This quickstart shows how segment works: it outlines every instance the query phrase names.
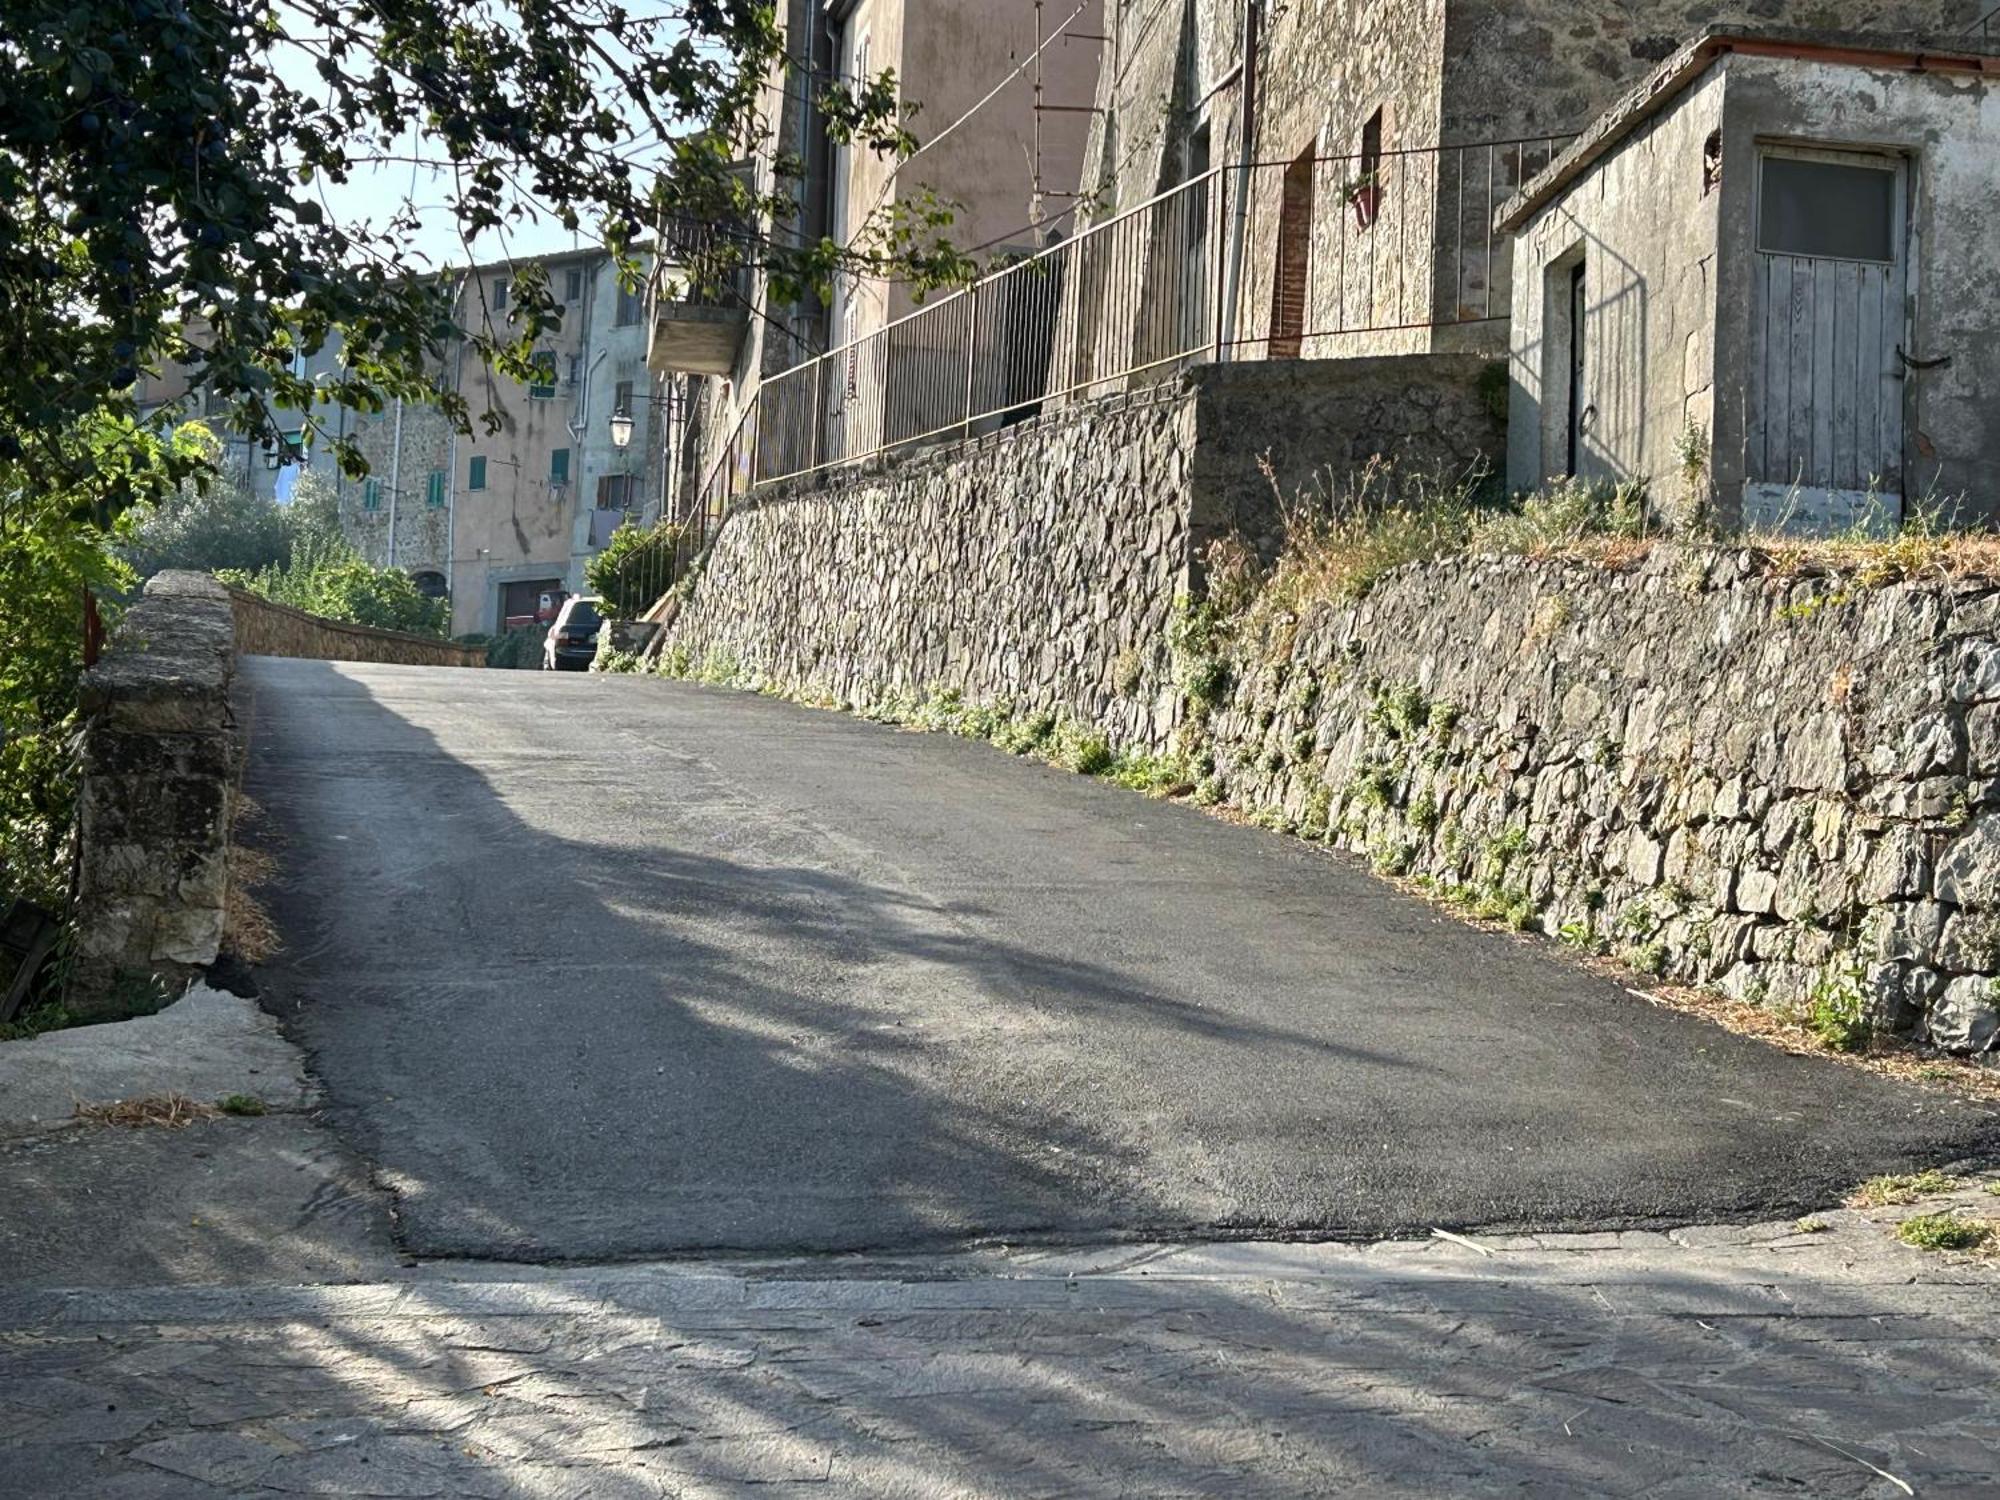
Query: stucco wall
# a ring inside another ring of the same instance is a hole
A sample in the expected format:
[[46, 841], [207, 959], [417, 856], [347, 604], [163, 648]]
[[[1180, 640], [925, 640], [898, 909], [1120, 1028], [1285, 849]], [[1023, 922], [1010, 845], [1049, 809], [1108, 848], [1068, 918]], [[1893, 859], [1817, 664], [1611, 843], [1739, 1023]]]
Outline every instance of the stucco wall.
[[1569, 271], [1578, 255], [1584, 263], [1585, 337], [1584, 422], [1578, 448], [1578, 473], [1593, 481], [1648, 480], [1656, 503], [1682, 519], [1706, 493], [1706, 474], [1690, 481], [1681, 469], [1676, 447], [1690, 425], [1705, 438], [1714, 424], [1716, 258], [1721, 192], [1703, 188], [1704, 141], [1723, 116], [1724, 76], [1714, 69], [1667, 112], [1637, 129], [1584, 179], [1525, 226], [1517, 237], [1510, 356], [1509, 484], [1527, 490], [1568, 471], [1570, 358]]
[[1250, 641], [1234, 654], [1235, 686], [1211, 724], [1219, 791], [1242, 808], [1281, 819], [1582, 946], [1603, 946], [1653, 971], [1754, 999], [1795, 1004], [1831, 987], [1862, 994], [1880, 1024], [1974, 1052], [1994, 1045], [2000, 1015], [2000, 597], [1990, 584], [1901, 584], [1876, 590], [1773, 573], [1757, 553], [1660, 547], [1630, 570], [1511, 557], [1416, 566], [1390, 575], [1360, 605], [1319, 608], [1281, 651]]
[[[2000, 89], [1978, 79], [1737, 56], [1727, 62], [1723, 223], [1718, 326], [1732, 341], [1746, 339], [1752, 320], [1748, 272], [1754, 221], [1754, 162], [1758, 139], [1776, 137], [1906, 152], [1914, 165], [1910, 257], [1915, 320], [1905, 347], [1916, 359], [1950, 358], [1947, 368], [1908, 372], [1904, 389], [1906, 509], [1939, 504], [1967, 522], [2000, 520], [2000, 376], [2000, 294], [1991, 275], [2000, 191]], [[1716, 414], [1715, 469], [1719, 501], [1733, 505], [1741, 490], [1743, 439], [1741, 402], [1723, 399]], [[1723, 370], [1740, 369], [1746, 345], [1738, 341], [1721, 355]]]

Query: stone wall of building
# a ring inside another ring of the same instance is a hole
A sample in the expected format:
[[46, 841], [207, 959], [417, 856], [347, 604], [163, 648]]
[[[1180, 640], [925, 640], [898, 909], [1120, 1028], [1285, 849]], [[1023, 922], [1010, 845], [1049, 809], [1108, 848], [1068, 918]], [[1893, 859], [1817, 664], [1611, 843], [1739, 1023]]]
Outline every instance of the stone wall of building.
[[1217, 798], [1371, 858], [1381, 871], [1418, 878], [1476, 909], [1677, 980], [1715, 986], [1738, 998], [1847, 1011], [1962, 1052], [1992, 1049], [2000, 1030], [2000, 600], [1993, 584], [1901, 583], [1879, 588], [1776, 571], [1760, 553], [1656, 547], [1633, 566], [1463, 557], [1393, 572], [1359, 605], [1318, 607], [1284, 636], [1240, 641], [1226, 653], [1231, 686], [1206, 722]]
[[234, 611], [233, 641], [236, 654], [418, 665], [483, 667], [486, 663], [486, 648], [466, 646], [431, 637], [329, 620], [238, 590], [227, 590]]
[[149, 580], [143, 597], [128, 610], [109, 652], [82, 678], [81, 782], [78, 807], [77, 934], [65, 1004], [81, 1017], [115, 1016], [156, 1004], [162, 987], [215, 960], [223, 929], [237, 744], [230, 702], [233, 661], [233, 617], [228, 591], [205, 575], [168, 571]]

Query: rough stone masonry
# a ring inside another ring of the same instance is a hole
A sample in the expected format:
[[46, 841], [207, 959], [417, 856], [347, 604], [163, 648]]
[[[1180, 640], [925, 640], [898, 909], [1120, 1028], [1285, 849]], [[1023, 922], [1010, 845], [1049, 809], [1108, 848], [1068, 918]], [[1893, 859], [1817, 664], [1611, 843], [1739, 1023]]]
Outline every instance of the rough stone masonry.
[[1473, 368], [1423, 383], [1409, 361], [1381, 360], [1363, 384], [1315, 389], [1310, 420], [1274, 385], [1227, 403], [1174, 385], [1065, 412], [883, 473], [746, 507], [731, 516], [662, 647], [685, 667], [818, 701], [864, 708], [946, 694], [1018, 715], [1052, 713], [1100, 729], [1118, 750], [1192, 753], [1205, 797], [1370, 856], [1382, 872], [1417, 877], [1477, 909], [1664, 976], [1786, 1006], [1805, 1004], [1971, 1054], [1993, 1050], [2000, 1037], [2000, 595], [1991, 581], [1860, 582], [1788, 574], [1755, 551], [1657, 545], [1625, 564], [1460, 556], [1391, 572], [1358, 604], [1328, 603], [1253, 640], [1218, 631], [1207, 661], [1190, 660], [1185, 623], [1205, 541], [1232, 525], [1267, 543], [1274, 512], [1243, 479], [1257, 424], [1294, 437], [1287, 471], [1392, 451], [1455, 463], [1463, 455], [1421, 433], [1480, 431]]

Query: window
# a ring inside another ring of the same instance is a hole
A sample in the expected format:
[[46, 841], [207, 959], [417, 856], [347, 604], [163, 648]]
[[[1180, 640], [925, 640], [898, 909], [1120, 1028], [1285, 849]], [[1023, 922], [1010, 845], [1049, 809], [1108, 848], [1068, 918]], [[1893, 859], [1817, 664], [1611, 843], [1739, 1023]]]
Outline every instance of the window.
[[442, 470], [433, 470], [428, 473], [426, 483], [426, 504], [429, 509], [442, 509], [445, 503], [445, 493], [446, 473]]
[[568, 482], [570, 469], [570, 449], [566, 447], [551, 450], [549, 475], [551, 484], [564, 484]]
[[472, 491], [481, 491], [487, 487], [487, 459], [483, 456], [475, 456], [470, 459], [467, 488]]
[[638, 295], [621, 283], [618, 294], [615, 319], [615, 325], [619, 327], [632, 326], [640, 320], [640, 300]]
[[1888, 166], [1862, 165], [1771, 154], [1763, 159], [1759, 214], [1759, 248], [1767, 252], [1795, 256], [1888, 263], [1895, 260], [1896, 173]]
[[362, 509], [367, 512], [379, 512], [381, 499], [379, 479], [371, 477], [363, 482]]
[[556, 356], [551, 351], [541, 351], [534, 356], [535, 374], [529, 379], [528, 394], [531, 399], [553, 399], [556, 394], [557, 369]]
[[633, 414], [634, 382], [630, 380], [617, 381], [611, 412]]
[[495, 278], [491, 284], [490, 306], [494, 312], [504, 311], [507, 306], [509, 282], [507, 278]]
[[572, 268], [565, 272], [565, 302], [572, 303], [579, 301], [582, 293], [582, 273], [580, 269]]
[[582, 365], [582, 356], [578, 354], [569, 355], [567, 382], [571, 387], [575, 387], [581, 379]]

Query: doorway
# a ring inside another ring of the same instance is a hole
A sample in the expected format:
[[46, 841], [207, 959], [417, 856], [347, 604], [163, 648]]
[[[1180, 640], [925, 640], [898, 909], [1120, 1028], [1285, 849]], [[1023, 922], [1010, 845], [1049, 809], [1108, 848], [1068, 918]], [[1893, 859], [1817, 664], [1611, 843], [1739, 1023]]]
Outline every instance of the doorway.
[[1754, 527], [1811, 534], [1895, 526], [1901, 520], [1904, 485], [1904, 383], [1899, 365], [1909, 320], [1906, 260], [1907, 162], [1898, 156], [1860, 151], [1767, 146], [1758, 155], [1744, 520]]

